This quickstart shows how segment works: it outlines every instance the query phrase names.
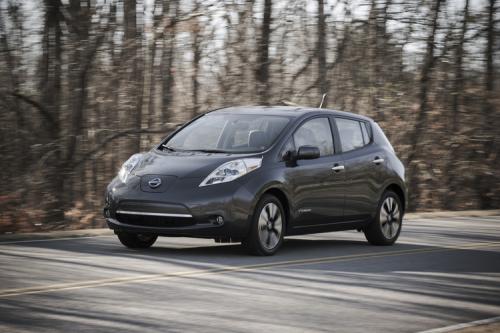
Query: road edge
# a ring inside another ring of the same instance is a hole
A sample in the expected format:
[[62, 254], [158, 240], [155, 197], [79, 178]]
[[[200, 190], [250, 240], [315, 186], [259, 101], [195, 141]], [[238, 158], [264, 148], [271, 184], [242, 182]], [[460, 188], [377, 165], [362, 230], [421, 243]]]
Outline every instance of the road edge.
[[496, 316], [498, 317], [494, 317], [475, 321], [464, 323], [456, 324], [449, 326], [431, 329], [429, 330], [421, 331], [418, 333], [445, 333], [458, 331], [470, 328], [475, 327], [492, 324], [500, 322], [500, 316]]
[[423, 212], [409, 213], [405, 214], [405, 219], [409, 219], [409, 220], [413, 219], [428, 218], [438, 218], [443, 217], [441, 218], [452, 217], [481, 217], [496, 216], [500, 215], [500, 209], [496, 209], [494, 210], [478, 210], [456, 211], [445, 211], [427, 212]]
[[[0, 235], [0, 243], [6, 243], [15, 241], [34, 240], [67, 239], [66, 238], [92, 237], [103, 236], [108, 236], [113, 235], [113, 231], [106, 228], [97, 228], [95, 229], [85, 229], [69, 230], [45, 232], [21, 233], [4, 234]], [[467, 217], [477, 217], [500, 216], [500, 210], [471, 210], [469, 211], [445, 211], [433, 212], [411, 213], [405, 214], [405, 219], [410, 220], [416, 219], [431, 218]]]
[[64, 230], [62, 231], [40, 232], [29, 233], [7, 234], [0, 235], [0, 244], [5, 243], [15, 242], [22, 241], [39, 241], [55, 239], [67, 239], [87, 237], [108, 236], [113, 235], [113, 231], [107, 228], [97, 228], [95, 229]]

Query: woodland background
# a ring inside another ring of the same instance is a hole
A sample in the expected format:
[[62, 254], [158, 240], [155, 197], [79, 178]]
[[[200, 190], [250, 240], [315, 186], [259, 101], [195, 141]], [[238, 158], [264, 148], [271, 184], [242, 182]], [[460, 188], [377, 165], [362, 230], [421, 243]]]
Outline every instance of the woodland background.
[[148, 149], [177, 125], [200, 113], [223, 106], [292, 104], [318, 106], [322, 93], [327, 93], [327, 107], [368, 115], [379, 122], [407, 167], [412, 210], [437, 210], [484, 209], [500, 207], [500, 126], [499, 57], [500, 41], [498, 0], [256, 0], [185, 0], [0, 0], [0, 232], [103, 226], [101, 214], [104, 188], [130, 154]]

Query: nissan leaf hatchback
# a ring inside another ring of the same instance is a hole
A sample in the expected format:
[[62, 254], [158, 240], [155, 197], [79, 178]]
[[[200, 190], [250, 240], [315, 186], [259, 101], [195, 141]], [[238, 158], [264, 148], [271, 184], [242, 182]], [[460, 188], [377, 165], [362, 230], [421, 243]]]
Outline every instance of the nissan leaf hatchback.
[[132, 248], [149, 248], [159, 236], [178, 236], [212, 238], [219, 242], [241, 242], [251, 253], [259, 255], [272, 255], [282, 246], [284, 236], [354, 229], [362, 230], [370, 243], [376, 245], [392, 245], [398, 238], [407, 201], [403, 166], [380, 127], [370, 118], [345, 112], [311, 108], [277, 107], [232, 107], [206, 113], [183, 125], [150, 151], [130, 157], [107, 188], [104, 212], [108, 225], [116, 234], [123, 245]]

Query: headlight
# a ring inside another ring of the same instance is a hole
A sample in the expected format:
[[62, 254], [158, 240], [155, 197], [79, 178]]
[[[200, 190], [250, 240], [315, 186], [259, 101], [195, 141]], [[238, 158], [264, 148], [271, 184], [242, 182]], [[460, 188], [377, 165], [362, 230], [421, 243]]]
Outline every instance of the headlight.
[[118, 174], [120, 180], [125, 184], [130, 174], [140, 161], [142, 157], [142, 154], [134, 154], [123, 164]]
[[262, 158], [245, 158], [247, 159], [242, 159], [230, 161], [223, 164], [217, 168], [210, 174], [209, 174], [199, 186], [201, 187], [215, 184], [229, 182], [234, 180], [260, 167], [262, 162]]

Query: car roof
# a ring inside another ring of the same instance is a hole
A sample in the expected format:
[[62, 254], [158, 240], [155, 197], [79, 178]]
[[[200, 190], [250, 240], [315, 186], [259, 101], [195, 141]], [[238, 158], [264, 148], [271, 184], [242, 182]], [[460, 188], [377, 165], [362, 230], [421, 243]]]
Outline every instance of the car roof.
[[362, 115], [337, 110], [295, 106], [236, 106], [232, 107], [228, 107], [210, 111], [211, 114], [215, 113], [218, 114], [257, 114], [264, 113], [279, 116], [287, 116], [297, 118], [307, 114], [315, 114], [324, 113], [336, 116], [353, 117], [368, 121], [374, 121], [370, 118]]

